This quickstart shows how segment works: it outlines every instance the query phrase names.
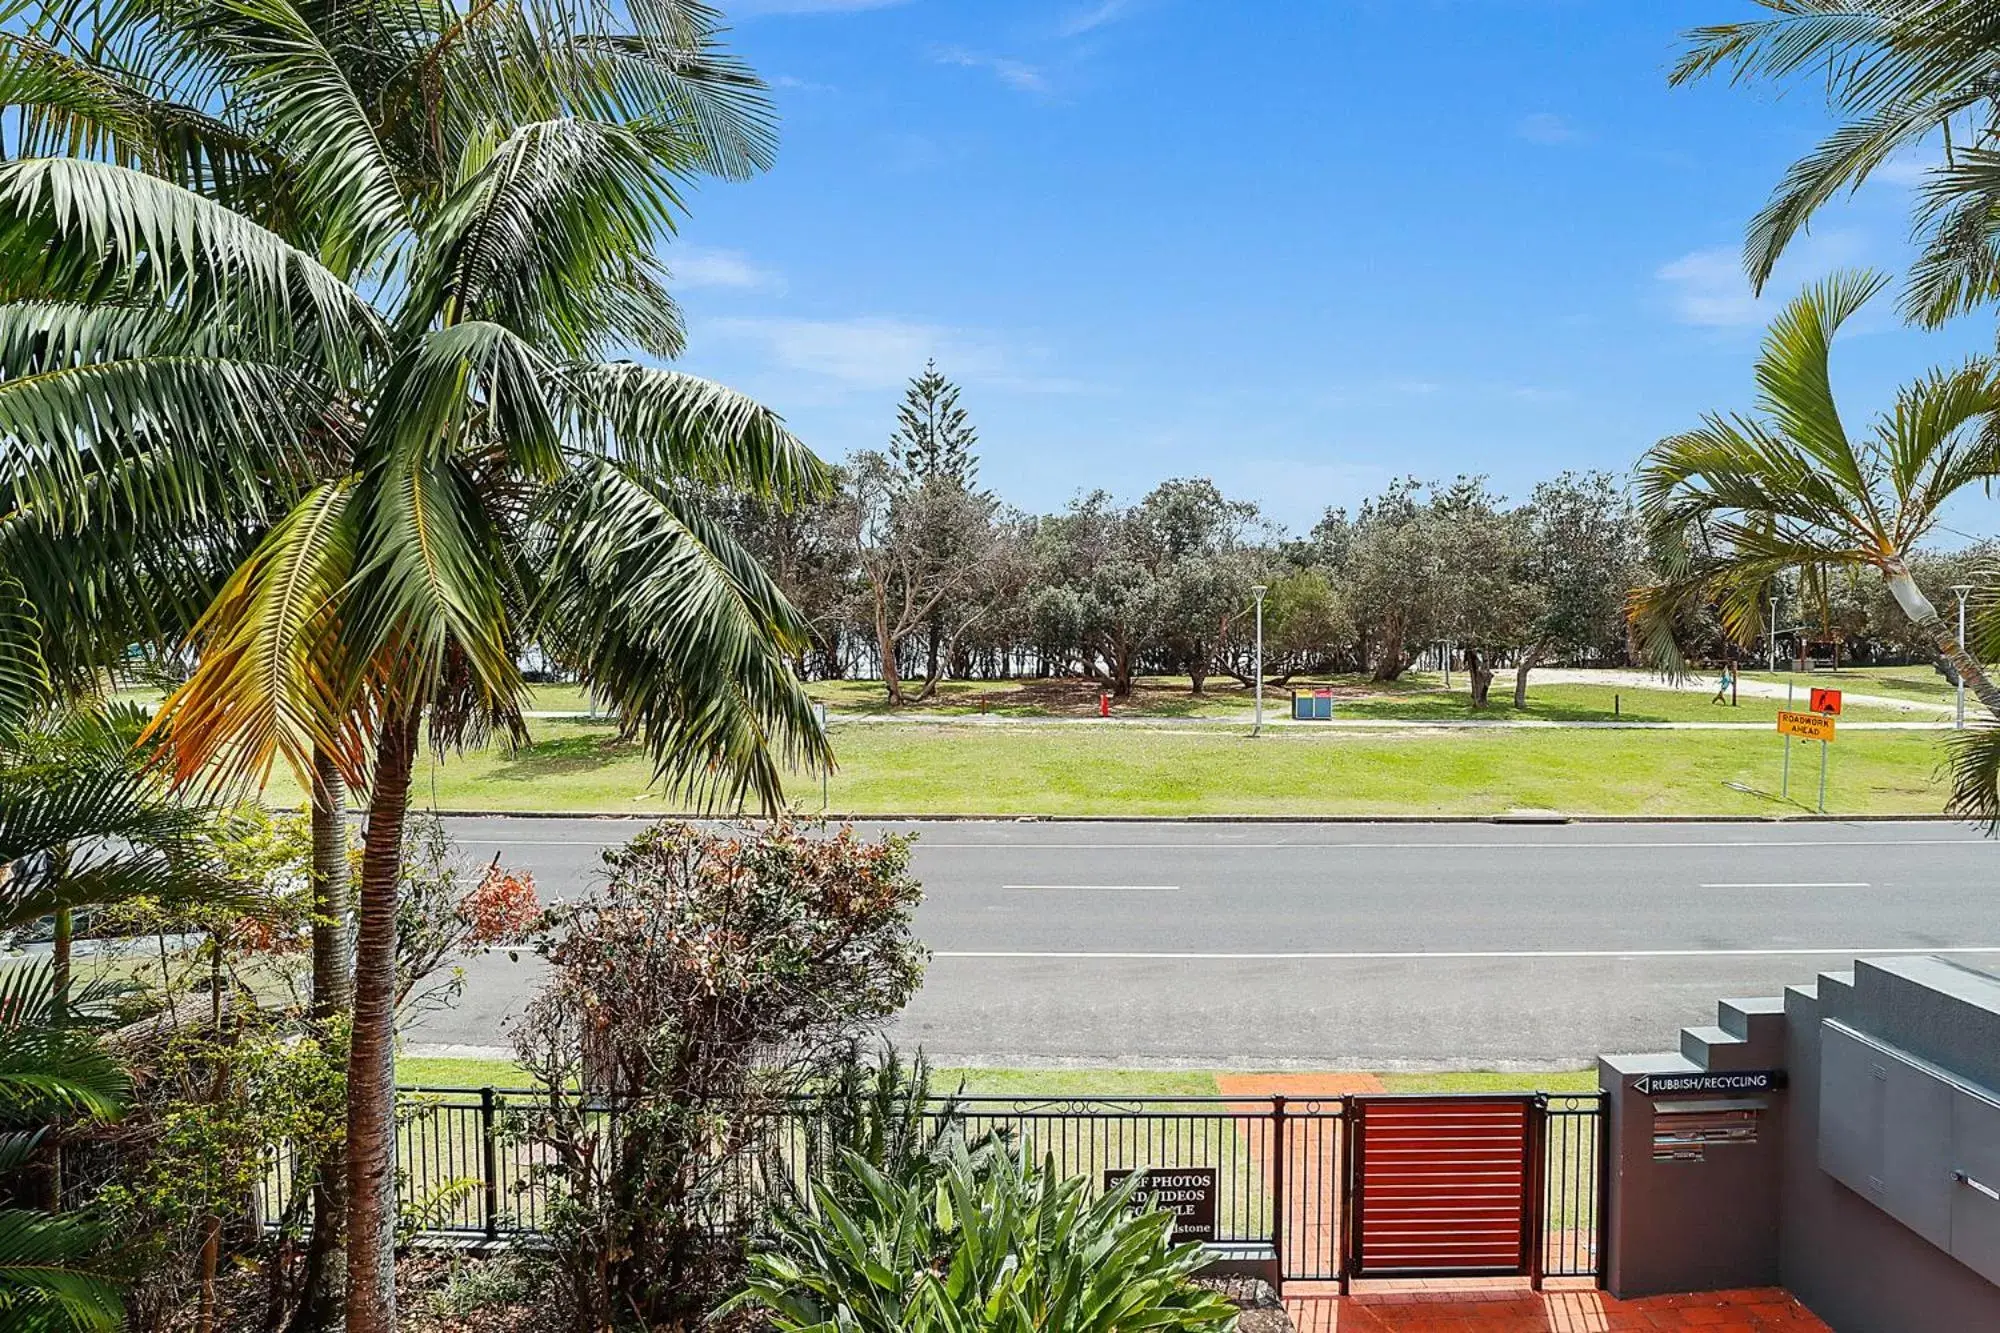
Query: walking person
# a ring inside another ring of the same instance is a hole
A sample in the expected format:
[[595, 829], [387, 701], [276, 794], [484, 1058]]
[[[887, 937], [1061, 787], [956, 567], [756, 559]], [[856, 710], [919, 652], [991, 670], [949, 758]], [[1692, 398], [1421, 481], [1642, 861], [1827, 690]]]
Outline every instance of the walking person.
[[1728, 702], [1735, 680], [1732, 664], [1724, 663], [1722, 670], [1717, 691], [1711, 702], [1715, 704], [1722, 704]]

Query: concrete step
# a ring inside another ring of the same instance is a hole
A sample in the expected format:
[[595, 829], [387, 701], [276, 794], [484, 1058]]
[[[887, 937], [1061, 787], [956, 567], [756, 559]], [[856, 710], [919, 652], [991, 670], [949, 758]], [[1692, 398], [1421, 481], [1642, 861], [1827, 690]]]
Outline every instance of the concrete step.
[[1683, 1056], [1706, 1070], [1725, 1070], [1730, 1067], [1729, 1049], [1747, 1045], [1745, 1039], [1729, 1032], [1719, 1026], [1684, 1027], [1681, 1032], [1680, 1048]]
[[1726, 1000], [1718, 1002], [1718, 1017], [1721, 1028], [1733, 1036], [1747, 1040], [1752, 1037], [1751, 1024], [1761, 1017], [1781, 1022], [1784, 1014], [1784, 1003], [1781, 997]]

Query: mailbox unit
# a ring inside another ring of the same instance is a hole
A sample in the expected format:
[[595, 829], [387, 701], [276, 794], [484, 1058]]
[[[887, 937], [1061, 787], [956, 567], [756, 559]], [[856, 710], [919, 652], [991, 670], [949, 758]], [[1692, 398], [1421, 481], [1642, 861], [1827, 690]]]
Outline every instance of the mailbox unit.
[[1971, 1083], [1927, 1061], [1832, 1020], [1822, 1020], [1818, 1161], [1824, 1171], [1990, 1282], [2000, 1282], [2000, 1095]]

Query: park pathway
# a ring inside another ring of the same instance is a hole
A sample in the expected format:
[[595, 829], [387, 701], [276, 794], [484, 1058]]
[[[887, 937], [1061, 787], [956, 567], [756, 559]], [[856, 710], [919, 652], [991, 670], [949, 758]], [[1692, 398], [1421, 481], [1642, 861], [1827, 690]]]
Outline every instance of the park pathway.
[[[1546, 668], [1531, 673], [1531, 687], [1536, 684], [1579, 684], [1621, 688], [1664, 690], [1713, 694], [1717, 687], [1716, 673], [1692, 676], [1678, 683], [1644, 671], [1566, 668]], [[1903, 711], [1933, 719], [1951, 711], [1951, 701], [1919, 701], [1901, 697], [1855, 692], [1842, 687], [1843, 703]], [[1782, 700], [1790, 694], [1800, 708], [1806, 707], [1806, 694], [1814, 682], [1810, 676], [1801, 677], [1795, 688], [1777, 682], [1738, 678], [1737, 691], [1741, 696]]]

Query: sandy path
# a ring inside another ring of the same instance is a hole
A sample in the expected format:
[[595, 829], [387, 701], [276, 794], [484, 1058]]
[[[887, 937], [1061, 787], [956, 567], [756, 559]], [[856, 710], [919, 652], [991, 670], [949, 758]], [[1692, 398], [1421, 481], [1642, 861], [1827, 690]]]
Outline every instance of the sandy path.
[[[1710, 672], [1693, 676], [1678, 684], [1656, 674], [1635, 670], [1549, 668], [1532, 671], [1530, 678], [1531, 690], [1535, 683], [1558, 684], [1587, 684], [1713, 694], [1718, 682], [1718, 673]], [[1843, 689], [1843, 702], [1900, 710], [1920, 714], [1935, 715], [1950, 710], [1950, 702], [1927, 703], [1889, 696], [1859, 693]], [[1737, 692], [1744, 696], [1777, 699], [1786, 699], [1788, 686], [1774, 682], [1740, 679]], [[1803, 683], [1793, 692], [1799, 707], [1805, 707], [1807, 685]]]

